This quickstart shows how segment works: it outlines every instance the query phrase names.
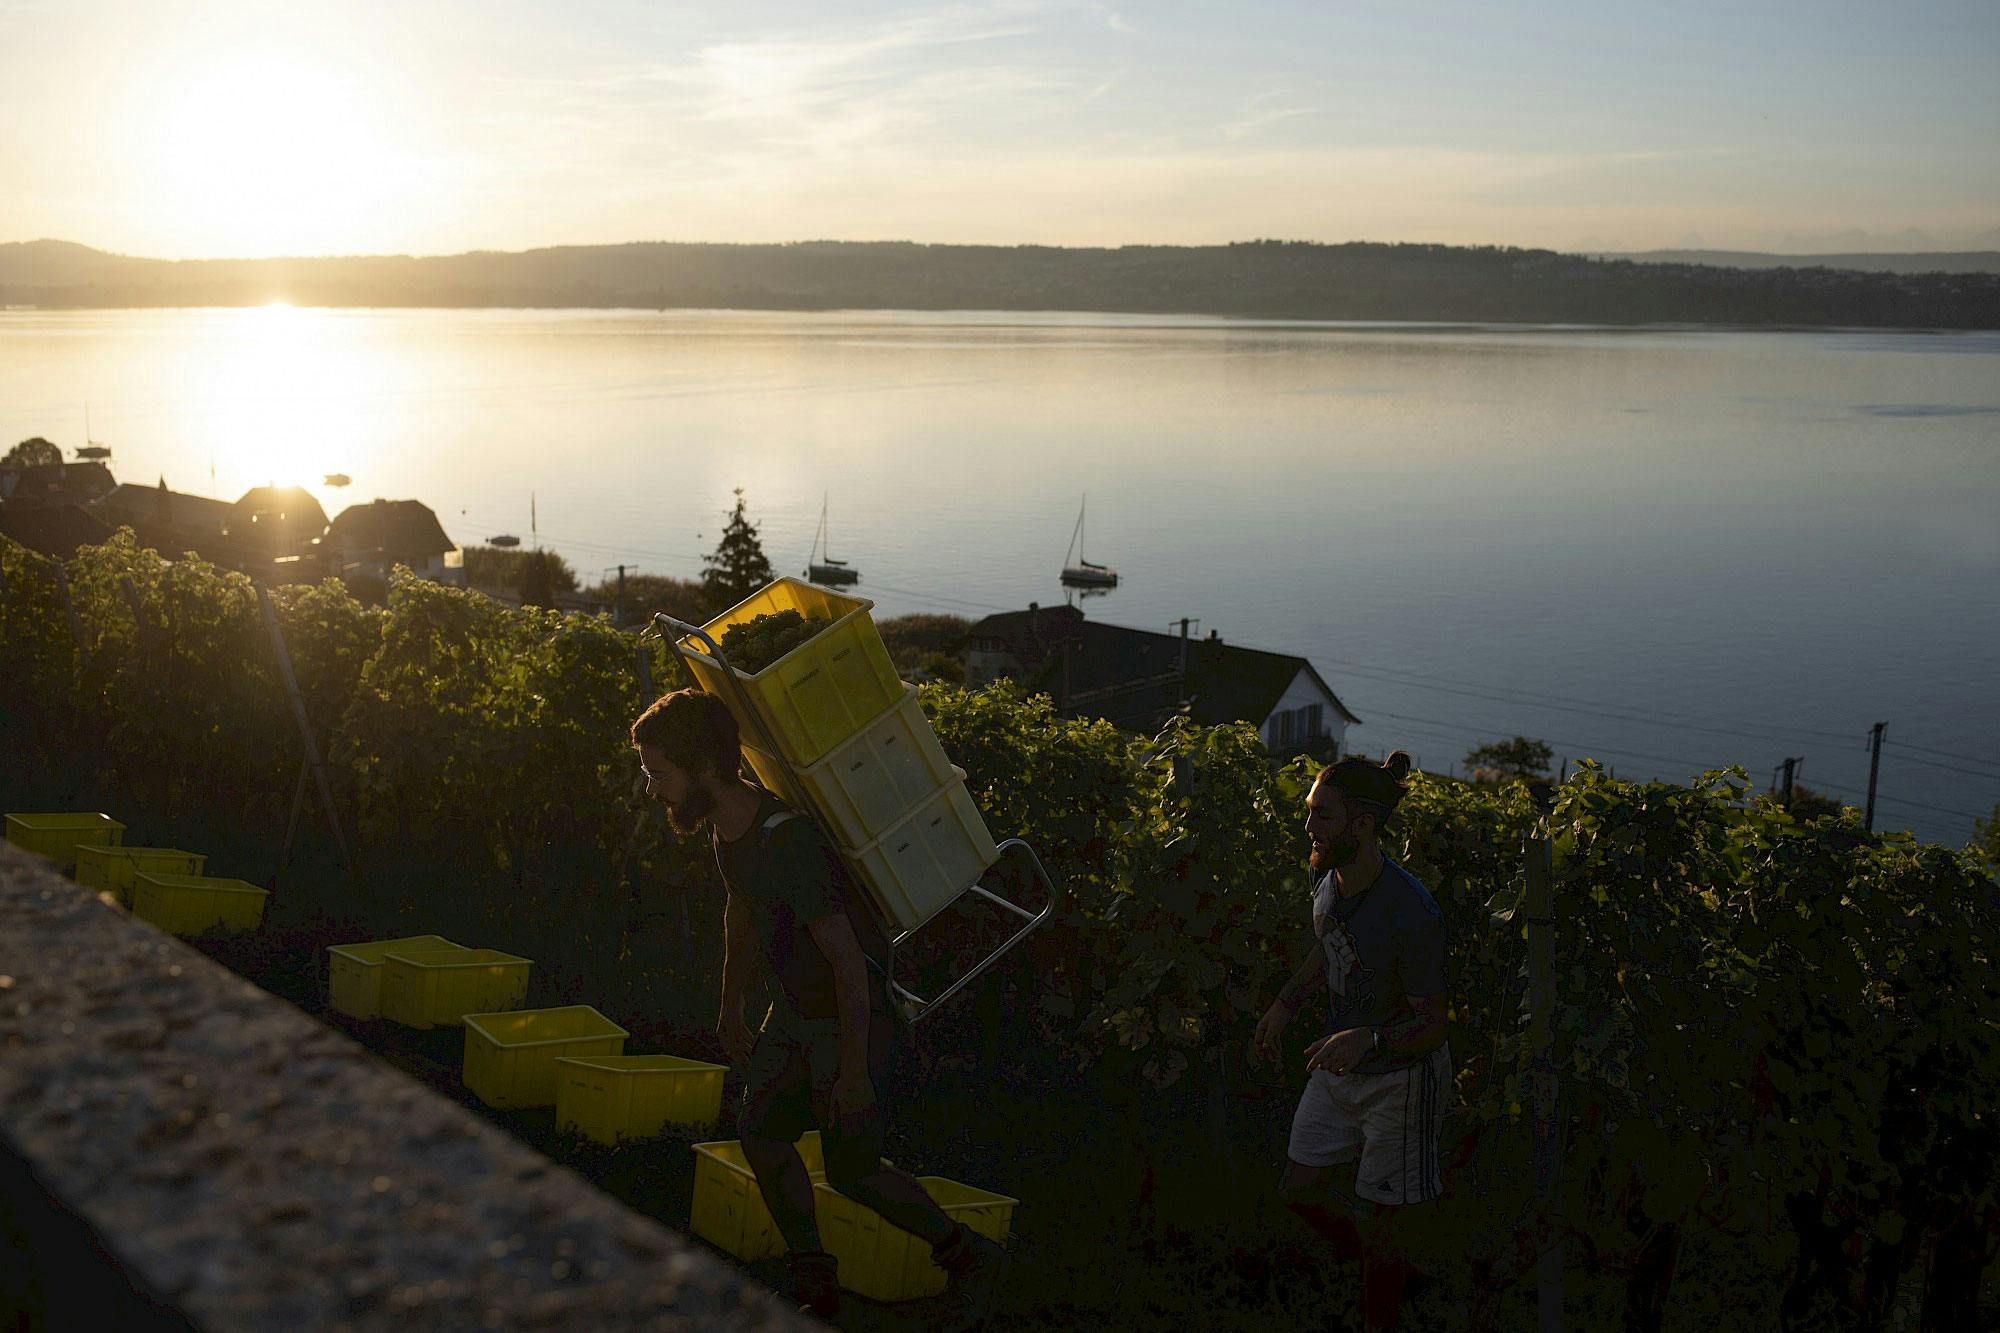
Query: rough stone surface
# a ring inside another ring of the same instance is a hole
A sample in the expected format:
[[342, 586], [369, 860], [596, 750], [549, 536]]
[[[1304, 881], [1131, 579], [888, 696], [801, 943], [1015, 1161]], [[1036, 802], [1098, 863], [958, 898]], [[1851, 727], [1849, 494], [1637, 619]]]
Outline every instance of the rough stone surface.
[[135, 1287], [210, 1329], [333, 1328], [778, 1329], [810, 1326], [717, 1261], [462, 1109], [437, 1098], [344, 1038], [59, 875], [42, 860], [0, 843], [0, 1144], [99, 1239]]

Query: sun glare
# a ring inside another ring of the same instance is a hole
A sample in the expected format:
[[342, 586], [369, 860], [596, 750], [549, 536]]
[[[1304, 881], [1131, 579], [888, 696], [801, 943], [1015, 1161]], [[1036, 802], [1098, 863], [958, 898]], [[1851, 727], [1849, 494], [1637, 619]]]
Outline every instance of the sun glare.
[[289, 57], [245, 52], [190, 67], [157, 93], [149, 124], [155, 147], [146, 157], [156, 175], [153, 190], [169, 226], [202, 252], [241, 256], [351, 252], [357, 237], [392, 207], [399, 187], [393, 139], [375, 116], [365, 86]]
[[323, 473], [353, 467], [358, 442], [367, 438], [369, 426], [357, 417], [356, 379], [361, 374], [349, 324], [338, 314], [275, 302], [263, 306], [215, 315], [215, 353], [207, 362], [211, 369], [205, 386], [207, 440], [224, 494], [233, 496], [246, 486], [270, 482], [304, 485], [318, 492]]

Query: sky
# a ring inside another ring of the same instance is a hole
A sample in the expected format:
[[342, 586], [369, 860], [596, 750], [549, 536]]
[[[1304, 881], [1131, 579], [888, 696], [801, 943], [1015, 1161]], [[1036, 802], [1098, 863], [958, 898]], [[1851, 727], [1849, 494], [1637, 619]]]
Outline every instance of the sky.
[[1714, 248], [1814, 251], [2000, 248], [2000, 12], [1993, 0], [1552, 1], [1510, 5], [1431, 0], [1112, 4], [1045, 0], [952, 4], [643, 0], [348, 0], [330, 4], [189, 0], [0, 0], [0, 242], [59, 237], [117, 252], [170, 258], [500, 250], [637, 240], [774, 241], [829, 238], [1072, 245], [1201, 244], [1259, 237], [1526, 245], [1579, 250]]

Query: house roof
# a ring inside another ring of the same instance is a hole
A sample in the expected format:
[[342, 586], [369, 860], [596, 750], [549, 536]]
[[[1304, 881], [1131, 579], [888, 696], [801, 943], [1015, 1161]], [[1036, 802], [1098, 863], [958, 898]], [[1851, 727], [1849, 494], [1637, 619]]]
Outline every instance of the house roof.
[[425, 557], [457, 549], [430, 508], [417, 500], [377, 500], [348, 507], [333, 520], [327, 536], [345, 552], [378, 551], [398, 557]]
[[0, 508], [0, 534], [42, 554], [60, 559], [69, 559], [81, 546], [101, 544], [111, 536], [111, 527], [79, 505], [66, 504], [28, 507], [9, 505]]
[[163, 487], [123, 483], [95, 502], [97, 512], [112, 523], [129, 522], [138, 528], [163, 527], [221, 535], [225, 531], [233, 508], [225, 501], [173, 491]]
[[[1077, 607], [1063, 606], [994, 614], [974, 624], [967, 633], [970, 643], [999, 647], [1018, 661], [1032, 684], [1061, 692], [1069, 707], [1091, 711], [1114, 720], [1140, 720], [1174, 710], [1180, 702], [1182, 639], [1176, 635], [1088, 621]], [[1244, 720], [1258, 725], [1271, 714], [1301, 671], [1308, 673], [1348, 723], [1359, 723], [1306, 658], [1237, 646], [1211, 638], [1186, 641], [1186, 690], [1192, 719], [1205, 725]]]
[[89, 502], [112, 491], [116, 484], [108, 467], [100, 461], [88, 461], [38, 465], [22, 468], [8, 468], [14, 479], [6, 497], [10, 502], [22, 504], [35, 503], [55, 504]]
[[289, 548], [303, 546], [319, 538], [328, 528], [327, 518], [317, 499], [301, 487], [262, 486], [250, 489], [232, 505], [228, 531], [231, 537], [264, 545]]

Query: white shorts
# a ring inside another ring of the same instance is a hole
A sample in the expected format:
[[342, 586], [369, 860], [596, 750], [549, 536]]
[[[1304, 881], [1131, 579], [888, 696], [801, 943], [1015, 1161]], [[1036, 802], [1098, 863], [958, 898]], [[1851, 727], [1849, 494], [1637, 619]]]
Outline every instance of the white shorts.
[[1289, 1159], [1302, 1166], [1324, 1168], [1359, 1159], [1355, 1191], [1362, 1198], [1388, 1205], [1420, 1203], [1440, 1197], [1443, 1187], [1440, 1160], [1442, 1125], [1449, 1100], [1456, 1095], [1449, 1049], [1443, 1045], [1410, 1067], [1376, 1075], [1336, 1075], [1324, 1070], [1314, 1071], [1295, 1111], [1288, 1150]]

